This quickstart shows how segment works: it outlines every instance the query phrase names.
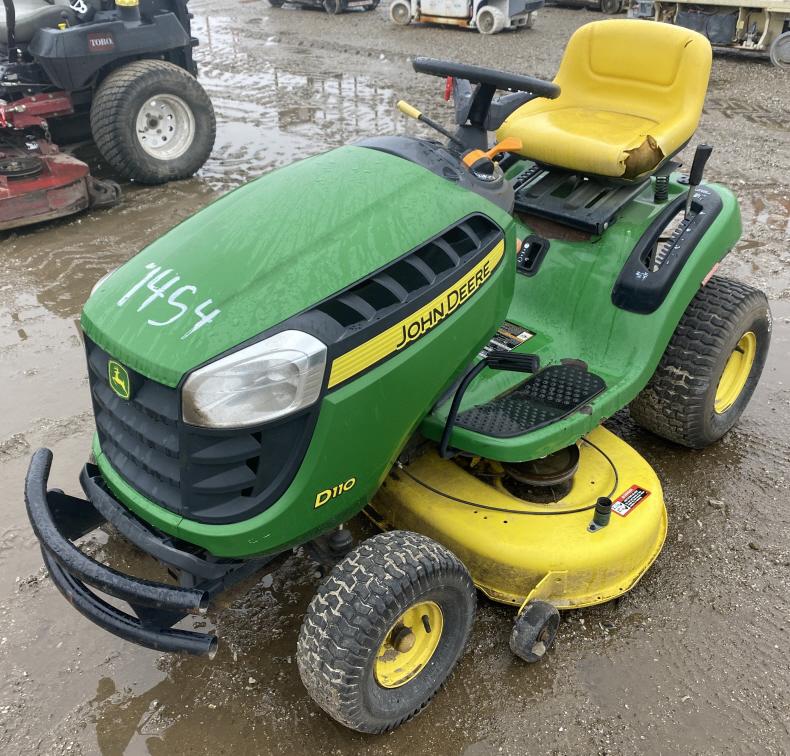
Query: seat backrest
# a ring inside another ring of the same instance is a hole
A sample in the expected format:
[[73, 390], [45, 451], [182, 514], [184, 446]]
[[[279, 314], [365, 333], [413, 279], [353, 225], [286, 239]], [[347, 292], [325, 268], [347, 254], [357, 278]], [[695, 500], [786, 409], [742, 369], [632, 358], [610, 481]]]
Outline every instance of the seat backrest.
[[699, 33], [680, 27], [648, 20], [613, 19], [588, 24], [578, 29], [569, 41], [555, 80], [575, 104], [584, 107], [601, 107], [651, 119], [661, 124], [682, 111], [686, 130], [693, 123], [683, 141], [691, 137], [701, 115], [711, 66], [712, 54], [709, 42]]

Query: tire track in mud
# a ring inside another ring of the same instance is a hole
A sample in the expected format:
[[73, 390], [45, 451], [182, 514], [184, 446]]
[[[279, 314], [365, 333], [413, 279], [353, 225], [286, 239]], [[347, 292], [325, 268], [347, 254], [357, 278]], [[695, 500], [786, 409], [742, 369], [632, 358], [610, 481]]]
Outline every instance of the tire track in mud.
[[714, 95], [706, 98], [704, 109], [704, 114], [717, 114], [728, 120], [742, 119], [751, 124], [788, 133], [790, 129], [786, 108], [786, 104], [779, 100], [776, 107], [770, 107], [766, 104], [734, 100], [725, 96]]

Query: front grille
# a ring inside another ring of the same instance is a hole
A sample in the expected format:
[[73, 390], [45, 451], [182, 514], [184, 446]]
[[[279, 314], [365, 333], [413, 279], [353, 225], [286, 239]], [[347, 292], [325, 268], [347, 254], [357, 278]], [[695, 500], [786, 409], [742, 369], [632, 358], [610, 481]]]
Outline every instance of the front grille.
[[114, 469], [131, 486], [146, 498], [173, 512], [201, 522], [216, 524], [238, 521], [253, 516], [274, 502], [288, 485], [301, 461], [313, 426], [313, 412], [302, 413], [264, 427], [239, 430], [218, 430], [197, 428], [180, 422], [180, 390], [156, 382], [128, 368], [131, 390], [129, 399], [120, 398], [109, 386], [108, 369], [109, 355], [86, 337], [87, 362], [97, 430], [102, 451]]
[[176, 513], [182, 513], [180, 463], [180, 442], [178, 422], [178, 399], [176, 390], [150, 380], [128, 368], [132, 395], [129, 400], [122, 399], [110, 387], [108, 377], [108, 354], [86, 339], [89, 374], [96, 426], [102, 450], [116, 471], [131, 485], [149, 499]]

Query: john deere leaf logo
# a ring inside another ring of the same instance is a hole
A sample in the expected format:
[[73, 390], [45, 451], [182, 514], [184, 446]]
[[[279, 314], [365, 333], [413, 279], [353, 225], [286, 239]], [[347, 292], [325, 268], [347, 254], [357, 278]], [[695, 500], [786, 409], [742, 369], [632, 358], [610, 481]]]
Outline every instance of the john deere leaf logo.
[[115, 360], [109, 360], [108, 365], [108, 374], [109, 384], [112, 390], [121, 398], [127, 400], [130, 398], [130, 379], [126, 368]]

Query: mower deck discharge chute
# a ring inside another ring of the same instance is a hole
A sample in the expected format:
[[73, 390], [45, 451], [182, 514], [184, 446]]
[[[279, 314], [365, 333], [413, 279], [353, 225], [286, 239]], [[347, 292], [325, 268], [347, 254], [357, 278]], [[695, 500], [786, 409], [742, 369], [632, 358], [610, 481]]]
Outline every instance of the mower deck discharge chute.
[[[737, 201], [725, 187], [701, 182], [710, 147], [698, 146], [688, 175], [672, 157], [693, 137], [710, 69], [710, 44], [695, 32], [633, 20], [617, 45], [617, 77], [629, 76], [620, 94], [608, 98], [612, 37], [621, 21], [603, 21], [579, 29], [567, 47], [561, 84], [474, 66], [417, 58], [415, 70], [451, 79], [457, 128], [451, 133], [405, 101], [398, 108], [440, 132], [448, 141], [375, 136], [280, 169], [232, 192], [176, 227], [98, 283], [81, 314], [96, 430], [92, 463], [81, 474], [85, 501], [46, 489], [51, 453], [40, 449], [31, 461], [26, 490], [28, 510], [53, 580], [80, 612], [120, 636], [154, 649], [213, 653], [215, 637], [173, 627], [188, 614], [200, 614], [216, 593], [301, 544], [328, 572], [306, 612], [297, 647], [298, 668], [311, 697], [336, 720], [363, 732], [385, 732], [418, 713], [442, 685], [462, 653], [474, 619], [476, 589], [517, 609], [510, 648], [528, 663], [546, 657], [559, 627], [559, 611], [612, 600], [632, 588], [660, 553], [668, 520], [658, 478], [644, 458], [600, 424], [627, 405], [638, 424], [678, 444], [698, 449], [719, 440], [738, 420], [760, 377], [770, 338], [770, 312], [762, 292], [713, 274], [742, 231]], [[177, 575], [178, 585], [155, 584], [120, 574], [84, 555], [72, 542], [105, 520]], [[343, 524], [362, 511], [385, 531], [356, 545]], [[624, 109], [623, 91], [634, 114], [617, 134], [599, 127]], [[128, 601], [132, 614], [114, 609], [90, 588]], [[670, 108], [678, 91], [685, 91], [682, 118]], [[596, 92], [573, 91], [591, 79], [603, 82]], [[564, 146], [549, 163], [553, 137]], [[551, 105], [571, 102], [575, 116]]]
[[4, 0], [0, 13], [0, 230], [56, 218], [91, 207], [108, 207], [120, 201], [120, 187], [114, 182], [90, 177], [88, 165], [55, 146], [92, 138], [109, 166], [121, 177], [143, 183], [155, 184], [190, 176], [204, 164], [214, 143], [215, 125], [211, 102], [195, 79], [196, 69], [191, 50], [198, 41], [191, 36], [186, 0], [152, 0], [140, 6], [137, 0], [78, 0], [72, 3], [41, 0]]

